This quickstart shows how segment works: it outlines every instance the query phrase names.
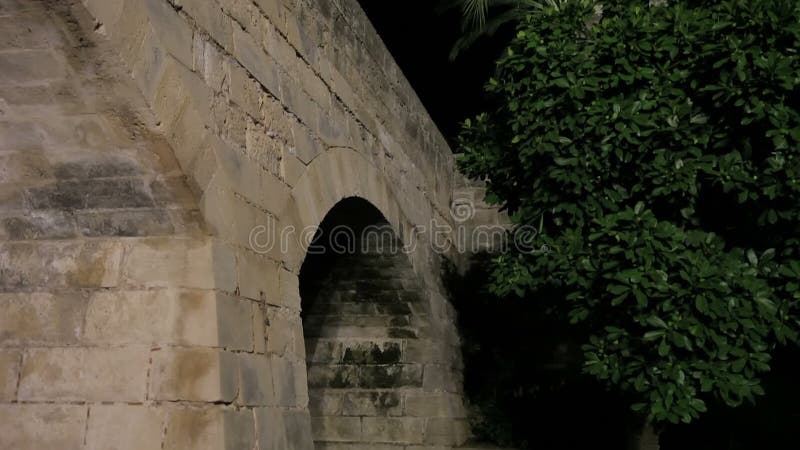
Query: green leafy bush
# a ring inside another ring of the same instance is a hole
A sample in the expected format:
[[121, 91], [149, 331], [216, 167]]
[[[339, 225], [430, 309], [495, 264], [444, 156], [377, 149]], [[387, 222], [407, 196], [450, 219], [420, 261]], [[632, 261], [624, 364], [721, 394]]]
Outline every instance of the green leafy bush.
[[519, 25], [517, 35], [497, 64], [497, 76], [486, 85], [500, 107], [466, 122], [461, 136], [462, 168], [472, 176], [488, 179], [490, 195], [509, 209], [516, 224], [534, 225], [549, 253], [510, 251], [495, 260], [492, 287], [496, 294], [536, 297], [536, 292], [557, 290], [566, 294], [553, 300], [555, 308], [567, 309], [570, 320], [590, 332], [584, 347], [584, 371], [637, 399], [632, 407], [653, 422], [689, 422], [706, 410], [706, 402], [713, 397], [732, 407], [763, 393], [758, 374], [767, 371], [775, 345], [797, 339], [797, 306], [800, 300], [800, 4], [795, 0], [672, 0], [665, 6], [649, 7], [647, 1], [611, 1], [600, 6], [579, 0], [548, 13], [532, 15]]

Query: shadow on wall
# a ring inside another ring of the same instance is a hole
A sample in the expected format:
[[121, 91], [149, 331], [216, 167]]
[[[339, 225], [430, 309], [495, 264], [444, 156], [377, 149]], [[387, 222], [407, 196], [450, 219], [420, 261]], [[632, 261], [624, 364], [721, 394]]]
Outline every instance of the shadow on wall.
[[[578, 329], [565, 325], [568, 320], [553, 313], [549, 306], [564, 296], [557, 292], [542, 294], [541, 298], [498, 298], [485, 291], [489, 278], [489, 256], [483, 255], [475, 258], [470, 270], [463, 276], [453, 271], [446, 278], [452, 301], [457, 310], [465, 364], [465, 394], [469, 402], [473, 430], [481, 440], [522, 449], [569, 450], [588, 448], [626, 449], [630, 425], [633, 421], [624, 398], [609, 392], [589, 377], [581, 374], [582, 355], [579, 346], [584, 337]], [[661, 450], [789, 450], [798, 448], [796, 431], [800, 416], [800, 348], [782, 348], [776, 354], [773, 371], [763, 379], [767, 395], [759, 399], [757, 406], [747, 405], [734, 409], [710, 406], [710, 411], [694, 424], [667, 427], [661, 438]]]

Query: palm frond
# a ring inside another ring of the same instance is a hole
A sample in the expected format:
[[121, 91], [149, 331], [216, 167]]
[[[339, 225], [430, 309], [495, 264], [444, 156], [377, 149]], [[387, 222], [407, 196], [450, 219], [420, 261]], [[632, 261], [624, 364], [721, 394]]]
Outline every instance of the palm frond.
[[485, 25], [490, 5], [493, 0], [463, 0], [462, 10], [464, 19], [475, 28], [482, 29]]

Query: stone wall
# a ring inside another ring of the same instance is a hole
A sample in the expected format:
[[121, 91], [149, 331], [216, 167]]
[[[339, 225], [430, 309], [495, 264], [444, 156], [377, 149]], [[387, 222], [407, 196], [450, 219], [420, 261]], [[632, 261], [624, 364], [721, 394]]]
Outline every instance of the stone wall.
[[[427, 358], [457, 385], [460, 360], [454, 313], [441, 291], [440, 258], [421, 229], [434, 222], [453, 224], [449, 211], [455, 176], [452, 155], [355, 0], [0, 0], [0, 337], [0, 448], [149, 448], [312, 449], [298, 274], [309, 243], [301, 231], [314, 226], [343, 198], [360, 197], [376, 207], [405, 242], [418, 242], [409, 258], [428, 315]], [[455, 413], [443, 416], [441, 442], [446, 448], [466, 437]]]

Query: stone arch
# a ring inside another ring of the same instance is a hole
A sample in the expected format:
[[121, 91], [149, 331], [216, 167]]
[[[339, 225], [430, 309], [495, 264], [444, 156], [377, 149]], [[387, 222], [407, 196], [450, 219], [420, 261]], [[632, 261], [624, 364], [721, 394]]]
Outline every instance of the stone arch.
[[288, 246], [283, 256], [284, 263], [290, 270], [297, 271], [305, 258], [310, 240], [307, 235], [301, 235], [300, 230], [314, 230], [322, 221], [327, 213], [340, 201], [348, 197], [359, 197], [369, 202], [383, 214], [389, 224], [401, 233], [405, 230], [411, 233], [411, 222], [403, 213], [389, 184], [379, 170], [362, 155], [354, 150], [347, 148], [333, 148], [317, 156], [310, 164], [293, 188], [279, 217], [281, 218], [278, 228], [282, 230], [292, 229], [296, 231], [287, 242]]
[[422, 443], [427, 414], [419, 409], [420, 402], [424, 402], [423, 381], [424, 366], [417, 344], [430, 332], [429, 309], [423, 301], [424, 287], [410, 265], [401, 240], [380, 212], [365, 200], [350, 196], [338, 202], [322, 221], [300, 271], [300, 287], [303, 309], [303, 326], [306, 349], [312, 431], [316, 442], [321, 445], [345, 441], [351, 446], [373, 447], [382, 444], [409, 444]]
[[[388, 273], [396, 273], [398, 277], [380, 280], [379, 295], [386, 295], [386, 291], [407, 289], [415, 297], [413, 314], [408, 314], [401, 301], [396, 314], [385, 314], [381, 317], [363, 315], [362, 320], [415, 320], [413, 338], [400, 336], [405, 332], [402, 327], [383, 327], [377, 335], [361, 334], [360, 342], [374, 342], [377, 346], [351, 346], [352, 341], [334, 340], [332, 345], [340, 350], [342, 359], [326, 360], [317, 343], [316, 329], [309, 333], [308, 321], [304, 320], [303, 331], [311, 400], [312, 430], [319, 441], [349, 442], [349, 446], [362, 445], [365, 450], [381, 443], [457, 445], [463, 442], [468, 433], [461, 393], [460, 356], [451, 307], [440, 291], [441, 287], [436, 261], [424, 234], [416, 235], [414, 222], [379, 169], [360, 153], [348, 148], [333, 148], [315, 158], [295, 185], [280, 216], [279, 230], [294, 230], [287, 249], [282, 249], [283, 264], [291, 272], [301, 277], [312, 237], [331, 215], [344, 203], [358, 201], [362, 208], [373, 209], [373, 223], [380, 222], [396, 234], [395, 248], [403, 244], [405, 253], [393, 256]], [[384, 364], [349, 365], [345, 372], [372, 370], [373, 385], [368, 387], [365, 375], [358, 380], [344, 380], [343, 392], [327, 393], [321, 386], [342, 373], [330, 367], [345, 362], [346, 350], [362, 355], [348, 361], [366, 361], [379, 353]], [[332, 399], [343, 402], [332, 414], [323, 414], [322, 405]], [[288, 295], [300, 303], [303, 285], [301, 280]], [[334, 330], [347, 318], [327, 316]], [[354, 259], [370, 259], [375, 253], [363, 252]], [[392, 348], [403, 348], [399, 354], [392, 354]], [[345, 396], [350, 404], [345, 414]], [[417, 245], [404, 245], [415, 239]], [[297, 230], [309, 230], [305, 236]], [[395, 381], [402, 386], [390, 386]]]

